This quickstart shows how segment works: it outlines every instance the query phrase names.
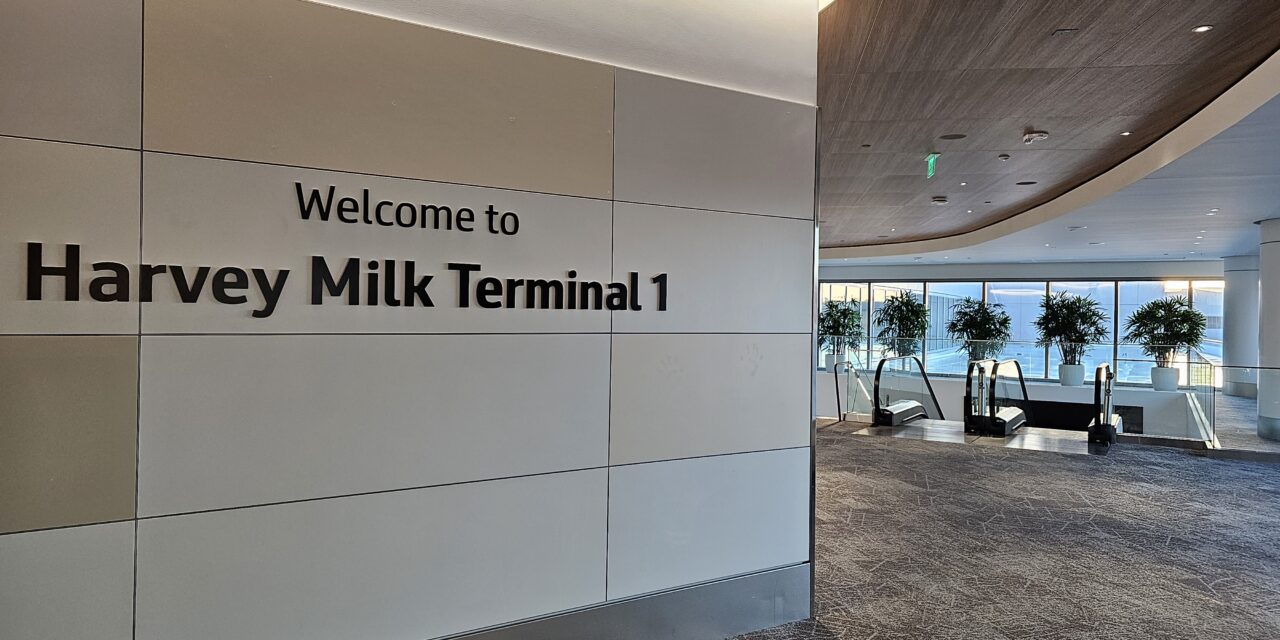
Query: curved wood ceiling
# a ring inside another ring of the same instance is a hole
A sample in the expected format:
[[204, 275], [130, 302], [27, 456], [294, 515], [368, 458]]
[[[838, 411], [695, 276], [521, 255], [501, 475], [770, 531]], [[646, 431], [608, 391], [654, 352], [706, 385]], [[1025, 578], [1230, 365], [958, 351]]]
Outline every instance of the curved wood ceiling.
[[[1007, 219], [1052, 199], [1102, 173], [1167, 133], [1239, 80], [1280, 46], [1280, 2], [1251, 0], [838, 0], [820, 14], [818, 100], [822, 110], [822, 135], [820, 223], [822, 247], [846, 247], [940, 238], [967, 232]], [[1035, 129], [1049, 132], [1050, 138], [1025, 146], [1022, 135]], [[926, 154], [939, 152], [936, 176], [926, 179]], [[1215, 27], [1204, 34], [1191, 31], [1204, 23]], [[945, 206], [930, 204], [939, 195], [949, 199]], [[947, 134], [965, 134], [962, 140], [941, 139]]]

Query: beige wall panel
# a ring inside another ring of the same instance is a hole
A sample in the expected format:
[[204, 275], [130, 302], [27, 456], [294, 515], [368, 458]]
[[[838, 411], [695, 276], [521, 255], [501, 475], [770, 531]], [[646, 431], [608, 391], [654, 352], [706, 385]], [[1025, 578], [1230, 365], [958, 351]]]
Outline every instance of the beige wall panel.
[[[7, 276], [0, 280], [0, 333], [137, 333], [139, 310], [136, 302], [96, 302], [89, 296], [93, 261], [112, 261], [128, 265], [137, 264], [139, 248], [139, 152], [78, 145], [0, 137], [0, 268]], [[43, 243], [42, 263], [48, 266], [65, 266], [66, 244], [80, 244], [79, 301], [65, 301], [64, 280], [56, 277], [43, 278], [44, 300], [26, 300], [27, 242]]]
[[0, 638], [7, 640], [133, 640], [133, 600], [134, 522], [117, 523], [0, 536], [0, 628]]
[[141, 0], [5, 0], [0, 3], [0, 133], [13, 135], [135, 148], [139, 147], [141, 91]]
[[612, 194], [612, 69], [606, 66], [297, 0], [152, 0], [146, 7], [146, 116], [144, 142], [147, 149], [605, 198]]
[[760, 214], [813, 220], [814, 173], [816, 112], [813, 107], [632, 71], [620, 70], [616, 73], [616, 198], [624, 201]]
[[132, 518], [134, 513], [138, 342], [137, 337], [7, 337], [0, 337], [0, 461], [0, 533]]

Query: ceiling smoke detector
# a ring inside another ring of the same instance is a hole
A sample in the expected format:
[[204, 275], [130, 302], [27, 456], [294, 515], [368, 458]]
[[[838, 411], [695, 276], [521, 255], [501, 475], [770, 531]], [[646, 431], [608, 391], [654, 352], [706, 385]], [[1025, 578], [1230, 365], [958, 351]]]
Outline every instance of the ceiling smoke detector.
[[934, 196], [931, 201], [933, 205], [938, 206], [943, 206], [949, 203], [949, 199], [945, 196]]
[[1049, 135], [1047, 132], [1041, 131], [1030, 131], [1024, 134], [1023, 139], [1024, 144], [1029, 145], [1035, 142], [1042, 141], [1048, 139]]

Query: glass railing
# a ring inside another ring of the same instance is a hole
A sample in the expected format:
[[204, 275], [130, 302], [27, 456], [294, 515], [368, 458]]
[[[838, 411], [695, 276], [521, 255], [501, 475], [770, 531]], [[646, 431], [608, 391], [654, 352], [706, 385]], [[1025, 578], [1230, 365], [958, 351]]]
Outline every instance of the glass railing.
[[938, 420], [945, 419], [935, 393], [919, 358], [912, 356], [881, 359], [877, 367], [873, 384], [873, 421], [878, 425], [896, 426], [907, 420], [920, 417]]

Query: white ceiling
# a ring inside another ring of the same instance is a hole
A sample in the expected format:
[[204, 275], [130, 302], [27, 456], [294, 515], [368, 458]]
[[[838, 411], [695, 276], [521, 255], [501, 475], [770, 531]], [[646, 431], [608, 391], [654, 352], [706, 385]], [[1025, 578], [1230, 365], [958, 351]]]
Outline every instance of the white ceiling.
[[624, 67], [812, 105], [816, 104], [817, 0], [482, 0], [315, 0], [322, 3]]
[[1273, 153], [1280, 142], [1280, 98], [1273, 98], [1241, 121], [1147, 177], [1093, 203], [1045, 223], [980, 244], [945, 251], [878, 257], [822, 260], [822, 265], [890, 265], [913, 264], [1099, 261], [1198, 260], [1257, 253], [1259, 238], [1255, 221], [1280, 216], [1280, 162]]

